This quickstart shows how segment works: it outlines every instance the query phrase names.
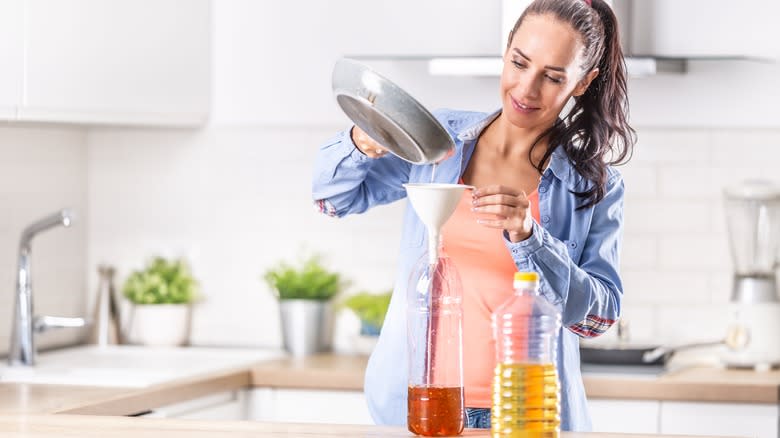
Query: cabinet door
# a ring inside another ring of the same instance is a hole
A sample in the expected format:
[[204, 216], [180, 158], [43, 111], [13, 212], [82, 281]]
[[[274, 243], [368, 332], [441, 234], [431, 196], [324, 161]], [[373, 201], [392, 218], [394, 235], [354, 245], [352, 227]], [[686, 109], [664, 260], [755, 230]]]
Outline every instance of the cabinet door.
[[164, 406], [157, 408], [142, 416], [154, 418], [172, 418], [206, 420], [227, 420], [238, 421], [247, 419], [247, 390], [238, 390], [210, 395], [174, 404]]
[[778, 55], [777, 44], [779, 34], [775, 23], [779, 8], [776, 0], [742, 0], [737, 2], [730, 0], [656, 0], [652, 1], [633, 1], [633, 11], [631, 21], [627, 31], [631, 38], [630, 44], [633, 53], [675, 57], [714, 57], [747, 55], [759, 57], [774, 58]]
[[251, 391], [255, 394], [250, 395], [249, 414], [251, 420], [303, 423], [358, 424], [374, 424], [367, 407], [365, 398], [362, 392], [356, 391], [311, 390], [295, 389], [277, 389], [259, 388]]
[[22, 100], [24, 62], [23, 41], [24, 5], [23, 0], [0, 0], [0, 67], [0, 119], [9, 120], [16, 118], [16, 111]]
[[604, 399], [593, 399], [588, 401], [594, 432], [609, 433], [638, 433], [655, 434], [659, 432], [659, 424], [660, 402], [652, 400], [626, 400]]
[[663, 401], [661, 405], [661, 434], [675, 434], [723, 436], [737, 436], [757, 438], [778, 438], [778, 406], [766, 404], [746, 404], [675, 402]]
[[203, 0], [27, 0], [26, 104], [19, 115], [24, 120], [100, 123], [184, 125], [196, 125], [204, 122], [209, 105], [210, 35], [210, 1]]

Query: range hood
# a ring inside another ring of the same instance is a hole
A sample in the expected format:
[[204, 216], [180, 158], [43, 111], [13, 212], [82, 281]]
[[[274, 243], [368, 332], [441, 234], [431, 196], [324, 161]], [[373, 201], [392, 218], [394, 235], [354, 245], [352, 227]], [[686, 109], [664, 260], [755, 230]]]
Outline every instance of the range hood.
[[[503, 67], [503, 58], [496, 56], [451, 57], [433, 57], [428, 60], [428, 71], [430, 75], [447, 76], [499, 76]], [[665, 58], [645, 56], [626, 56], [625, 60], [629, 77], [643, 77], [663, 73], [673, 73], [677, 74], [686, 72], [687, 64], [687, 59], [675, 58]]]
[[[622, 45], [629, 76], [641, 77], [659, 74], [679, 74], [687, 72], [688, 61], [701, 60], [713, 61], [730, 60], [774, 61], [771, 42], [777, 40], [777, 35], [768, 34], [778, 27], [769, 21], [762, 23], [768, 17], [775, 17], [776, 10], [775, 1], [757, 0], [744, 0], [740, 2], [725, 0], [607, 0], [611, 4], [620, 24]], [[462, 76], [499, 76], [503, 66], [501, 57], [508, 35], [516, 19], [532, 0], [502, 0], [502, 19], [501, 34], [495, 55], [429, 57], [428, 70], [431, 75]], [[744, 19], [748, 22], [756, 22], [756, 31], [749, 35], [732, 24]]]

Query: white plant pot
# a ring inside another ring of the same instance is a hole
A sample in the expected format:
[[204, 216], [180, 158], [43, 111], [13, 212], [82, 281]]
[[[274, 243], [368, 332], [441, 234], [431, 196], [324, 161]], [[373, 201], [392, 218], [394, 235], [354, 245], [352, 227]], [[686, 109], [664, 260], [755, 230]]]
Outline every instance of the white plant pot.
[[154, 304], [152, 305], [133, 305], [126, 330], [126, 339], [128, 343], [153, 346], [178, 346], [185, 345], [189, 342], [191, 306], [187, 304]]

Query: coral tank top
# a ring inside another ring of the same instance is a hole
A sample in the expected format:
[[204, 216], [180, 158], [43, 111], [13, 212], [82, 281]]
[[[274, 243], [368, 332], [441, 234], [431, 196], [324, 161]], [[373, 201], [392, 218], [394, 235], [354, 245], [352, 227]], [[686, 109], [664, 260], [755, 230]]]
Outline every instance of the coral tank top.
[[[476, 222], [477, 214], [471, 211], [472, 205], [472, 192], [466, 189], [454, 213], [442, 229], [444, 249], [455, 265], [461, 277], [463, 288], [463, 362], [465, 401], [466, 407], [487, 408], [491, 407], [491, 387], [496, 358], [495, 351], [495, 343], [492, 337], [491, 312], [513, 294], [513, 276], [517, 269], [509, 251], [504, 243], [503, 230], [489, 228]], [[539, 223], [538, 193], [536, 189], [529, 197], [533, 218]]]

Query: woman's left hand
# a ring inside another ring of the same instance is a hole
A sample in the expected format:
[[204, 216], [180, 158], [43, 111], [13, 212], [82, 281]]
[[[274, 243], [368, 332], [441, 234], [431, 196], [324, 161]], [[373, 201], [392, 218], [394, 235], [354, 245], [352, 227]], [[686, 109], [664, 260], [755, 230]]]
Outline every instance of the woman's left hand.
[[518, 191], [509, 187], [498, 185], [492, 185], [473, 190], [472, 210], [480, 215], [477, 221], [480, 224], [492, 228], [507, 230], [510, 241], [517, 242], [527, 239], [532, 233], [533, 220], [530, 208], [530, 203], [524, 191]]

